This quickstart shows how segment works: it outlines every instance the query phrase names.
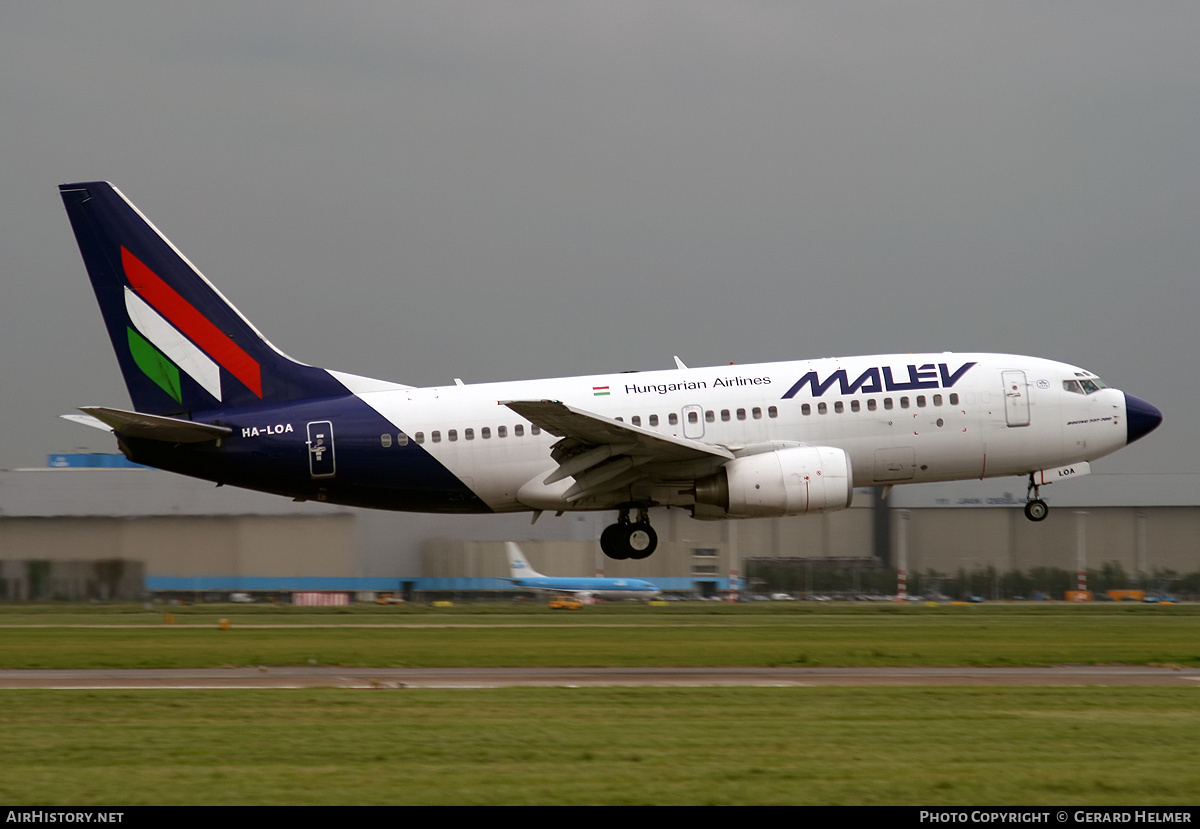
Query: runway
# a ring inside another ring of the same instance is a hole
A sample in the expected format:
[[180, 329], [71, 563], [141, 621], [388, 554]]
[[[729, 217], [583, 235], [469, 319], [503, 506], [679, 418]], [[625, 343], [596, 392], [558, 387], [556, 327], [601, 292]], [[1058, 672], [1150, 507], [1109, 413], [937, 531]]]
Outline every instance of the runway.
[[188, 669], [0, 670], [0, 688], [53, 689], [269, 689], [326, 687], [352, 689], [458, 689], [526, 686], [549, 687], [652, 686], [696, 687], [733, 686], [790, 687], [843, 686], [1200, 686], [1200, 669], [1168, 666], [1065, 666], [1034, 668], [934, 667], [846, 668], [647, 667], [643, 668], [414, 668], [279, 667]]

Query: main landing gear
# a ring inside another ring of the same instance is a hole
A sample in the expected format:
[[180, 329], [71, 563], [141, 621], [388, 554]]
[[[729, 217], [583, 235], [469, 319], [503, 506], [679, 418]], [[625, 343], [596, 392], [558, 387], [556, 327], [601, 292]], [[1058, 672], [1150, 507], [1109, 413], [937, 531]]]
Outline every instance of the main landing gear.
[[1040, 488], [1035, 482], [1034, 473], [1030, 473], [1027, 491], [1027, 502], [1024, 508], [1024, 512], [1027, 519], [1034, 522], [1039, 522], [1044, 520], [1047, 516], [1049, 508], [1045, 501], [1041, 500], [1039, 492]]
[[601, 535], [600, 543], [603, 551], [607, 557], [618, 560], [631, 559], [639, 560], [647, 558], [655, 551], [658, 542], [657, 534], [650, 525], [647, 510], [643, 508], [638, 509], [638, 520], [634, 523], [630, 523], [629, 508], [622, 508], [619, 513], [618, 522], [605, 528]]

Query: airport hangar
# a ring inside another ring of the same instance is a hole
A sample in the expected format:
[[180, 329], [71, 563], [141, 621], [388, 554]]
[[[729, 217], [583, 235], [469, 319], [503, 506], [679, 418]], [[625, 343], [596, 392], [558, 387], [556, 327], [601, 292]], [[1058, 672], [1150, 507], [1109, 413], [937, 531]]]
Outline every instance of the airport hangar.
[[47, 468], [0, 471], [0, 600], [140, 598], [152, 594], [341, 594], [363, 598], [382, 592], [417, 598], [511, 590], [502, 542], [518, 541], [535, 567], [547, 575], [649, 578], [668, 592], [711, 594], [728, 591], [731, 574], [749, 557], [810, 559], [824, 562], [870, 558], [890, 568], [905, 554], [909, 573], [994, 567], [1000, 571], [1046, 566], [1075, 571], [1082, 550], [1090, 568], [1117, 561], [1130, 574], [1163, 568], [1186, 574], [1200, 569], [1200, 475], [1093, 475], [1042, 489], [1052, 511], [1044, 522], [1032, 523], [1023, 518], [1024, 481], [1018, 478], [895, 487], [885, 501], [875, 489], [857, 490], [852, 508], [824, 515], [700, 523], [680, 509], [656, 511], [659, 550], [646, 561], [611, 561], [601, 554], [596, 540], [608, 519], [608, 513], [545, 514], [533, 525], [529, 513], [453, 516], [377, 511], [308, 502], [231, 488], [127, 464], [120, 455], [49, 455]]

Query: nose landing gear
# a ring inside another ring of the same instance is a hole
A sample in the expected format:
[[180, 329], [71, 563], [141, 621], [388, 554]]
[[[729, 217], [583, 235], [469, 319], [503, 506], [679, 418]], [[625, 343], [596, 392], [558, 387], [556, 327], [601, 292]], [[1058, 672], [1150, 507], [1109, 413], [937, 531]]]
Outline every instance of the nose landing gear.
[[607, 557], [618, 560], [632, 559], [637, 560], [648, 558], [655, 550], [658, 542], [656, 531], [650, 526], [647, 509], [639, 508], [637, 522], [630, 523], [629, 508], [622, 508], [619, 513], [618, 522], [605, 528], [601, 535], [600, 543], [603, 551]]
[[1047, 516], [1049, 508], [1045, 501], [1040, 499], [1040, 487], [1035, 481], [1034, 473], [1030, 473], [1027, 491], [1027, 502], [1024, 508], [1024, 513], [1027, 519], [1034, 522], [1043, 521]]

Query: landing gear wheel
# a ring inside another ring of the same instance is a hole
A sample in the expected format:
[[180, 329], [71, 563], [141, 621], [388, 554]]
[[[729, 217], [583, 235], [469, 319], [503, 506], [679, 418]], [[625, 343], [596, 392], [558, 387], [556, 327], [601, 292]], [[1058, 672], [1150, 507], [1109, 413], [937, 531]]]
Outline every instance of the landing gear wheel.
[[1038, 522], [1042, 521], [1047, 517], [1048, 511], [1048, 504], [1040, 499], [1028, 501], [1024, 508], [1024, 512], [1027, 519], [1034, 522]]
[[626, 545], [629, 551], [629, 558], [639, 560], [649, 557], [656, 549], [658, 541], [656, 532], [652, 528], [649, 523], [641, 522], [627, 526]]
[[1035, 473], [1030, 472], [1027, 490], [1027, 502], [1024, 508], [1024, 512], [1027, 519], [1033, 522], [1039, 522], [1044, 520], [1048, 513], [1048, 505], [1040, 497], [1040, 488], [1036, 481]]
[[600, 540], [601, 548], [607, 557], [617, 560], [633, 559], [638, 560], [647, 558], [656, 550], [658, 541], [657, 534], [650, 525], [645, 509], [640, 510], [637, 523], [630, 523], [628, 509], [622, 509], [617, 523], [610, 525], [603, 530]]
[[600, 541], [601, 547], [607, 557], [616, 560], [623, 560], [630, 558], [630, 551], [624, 543], [624, 530], [629, 525], [613, 524], [603, 530]]

